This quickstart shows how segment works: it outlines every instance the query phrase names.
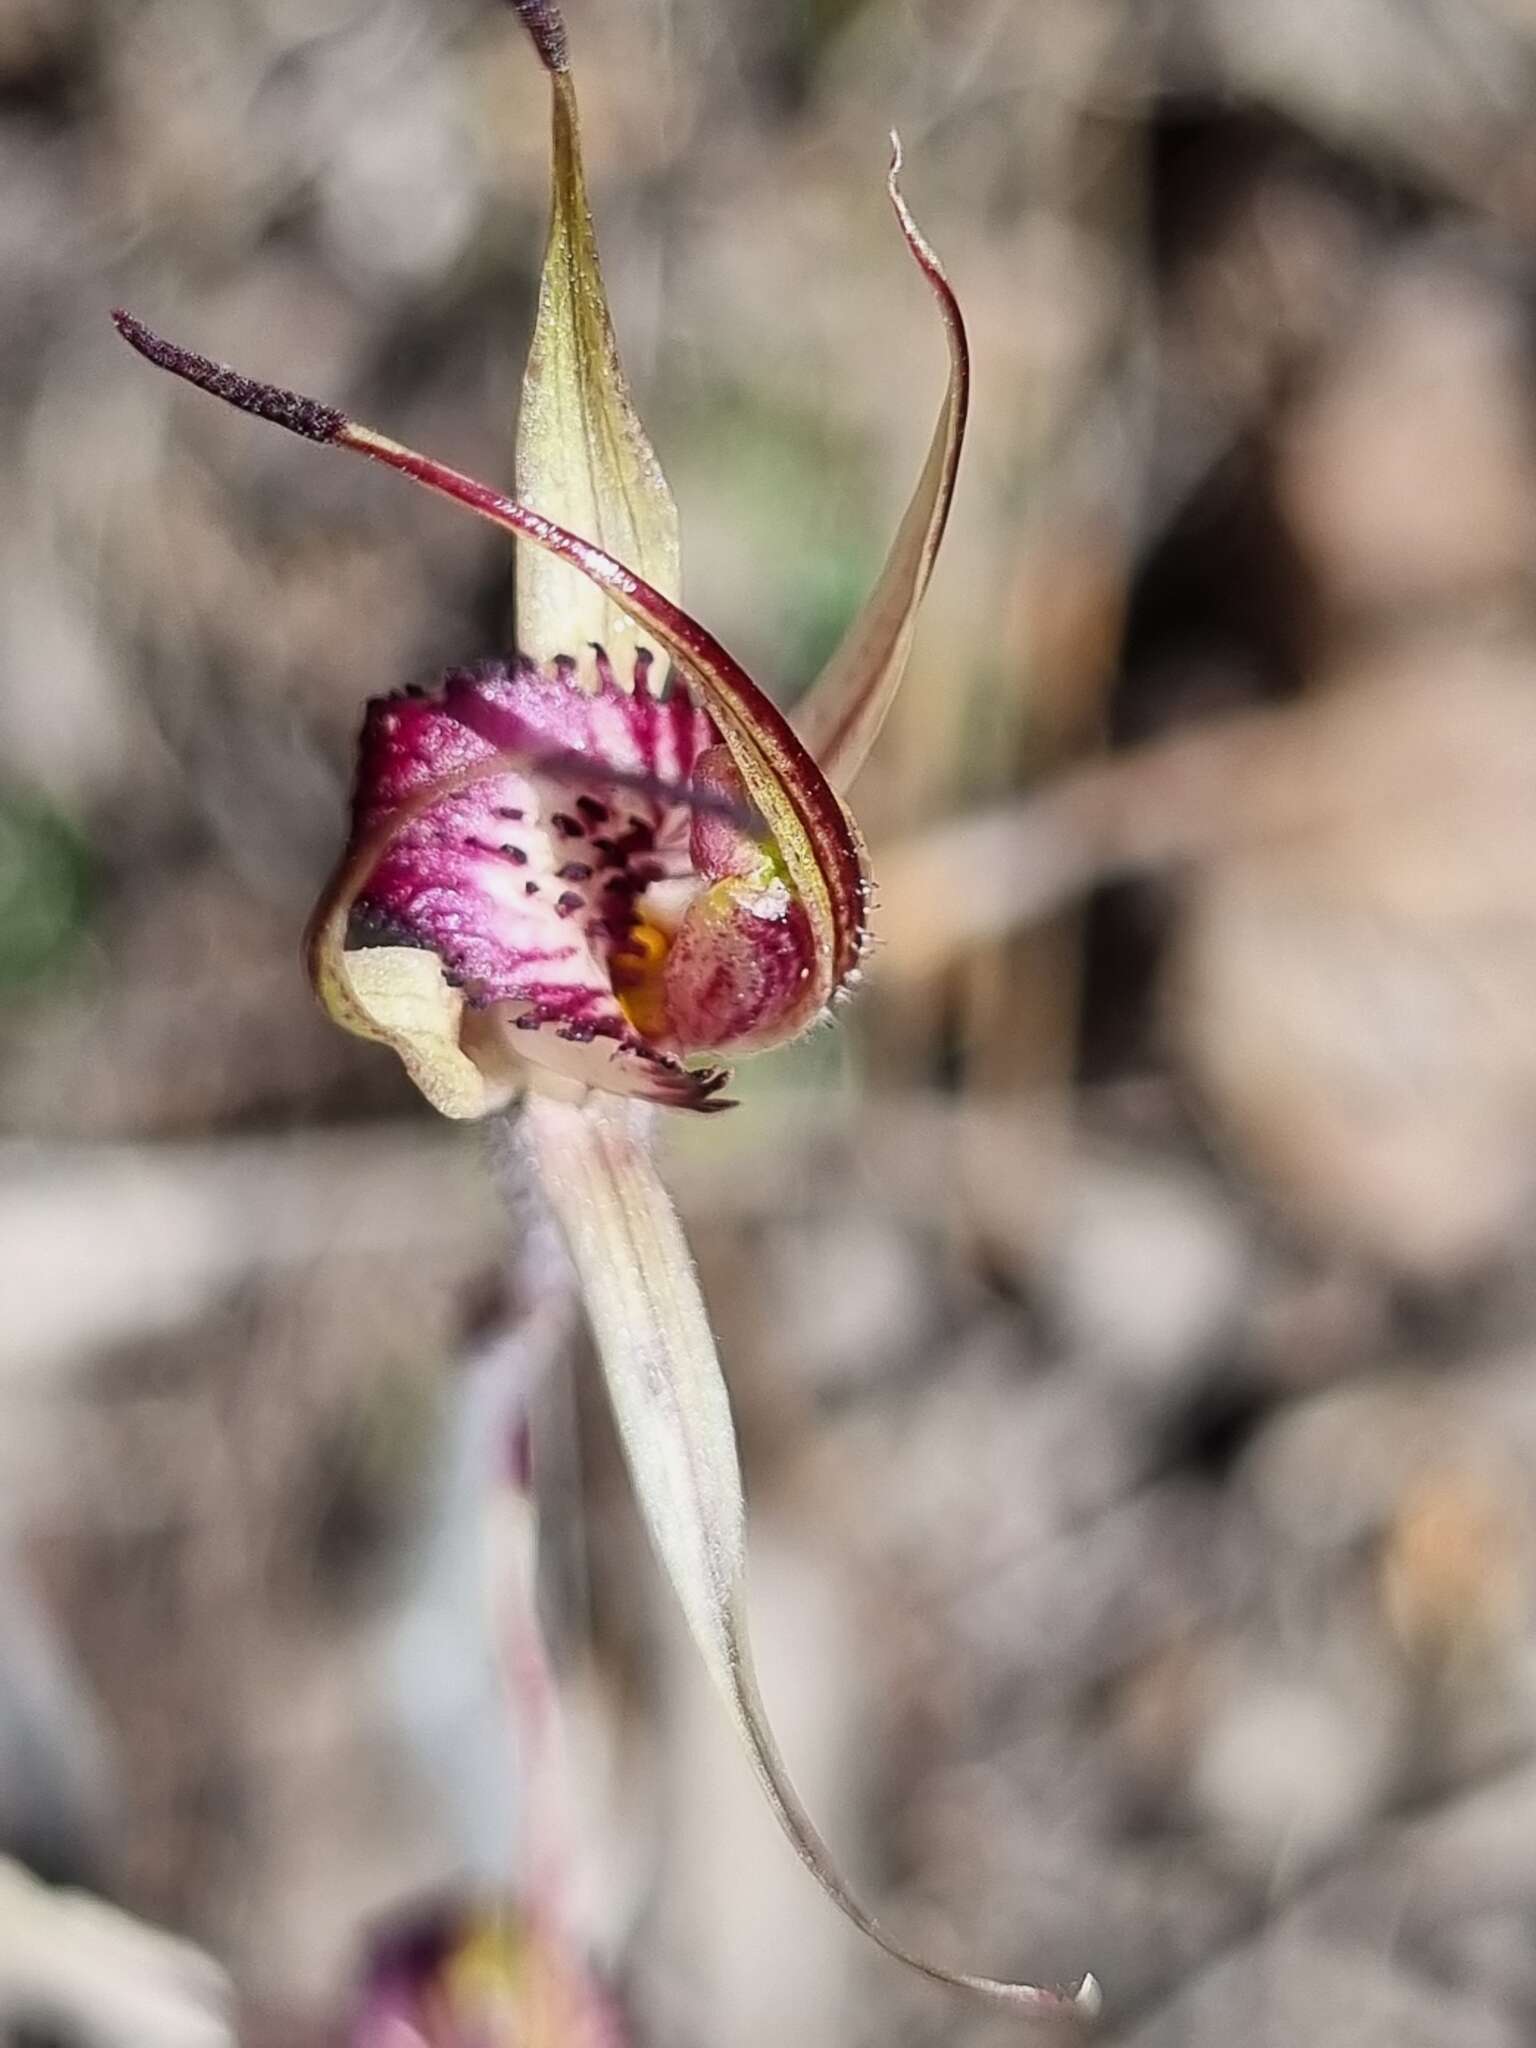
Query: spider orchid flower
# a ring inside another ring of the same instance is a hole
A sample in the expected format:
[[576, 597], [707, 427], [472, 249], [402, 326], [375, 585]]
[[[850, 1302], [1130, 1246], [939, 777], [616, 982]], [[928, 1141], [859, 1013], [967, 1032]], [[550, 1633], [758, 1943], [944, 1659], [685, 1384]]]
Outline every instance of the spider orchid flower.
[[1034, 2014], [1091, 2014], [1098, 1990], [1053, 1991], [950, 1971], [909, 1954], [853, 1898], [796, 1794], [759, 1697], [744, 1614], [744, 1500], [726, 1389], [688, 1248], [650, 1152], [654, 1107], [721, 1111], [726, 1058], [789, 1042], [808, 1030], [856, 981], [868, 936], [869, 871], [863, 841], [841, 795], [866, 756], [898, 687], [951, 500], [967, 409], [969, 365], [964, 325], [947, 277], [900, 196], [896, 145], [887, 184], [902, 236], [939, 310], [948, 343], [949, 378], [922, 474], [873, 592], [792, 725], [711, 633], [679, 606], [676, 508], [626, 389], [607, 309], [584, 181], [564, 26], [553, 0], [514, 0], [553, 87], [553, 210], [508, 496], [302, 395], [259, 381], [158, 337], [127, 313], [114, 315], [122, 336], [148, 360], [250, 414], [391, 468], [506, 531], [513, 539], [518, 652], [367, 706], [348, 845], [310, 923], [306, 959], [320, 1001], [343, 1028], [393, 1047], [431, 1104], [449, 1117], [479, 1118], [525, 1096], [518, 1129], [570, 1246], [649, 1533], [778, 1819], [835, 1903], [885, 1949], [927, 1974]]

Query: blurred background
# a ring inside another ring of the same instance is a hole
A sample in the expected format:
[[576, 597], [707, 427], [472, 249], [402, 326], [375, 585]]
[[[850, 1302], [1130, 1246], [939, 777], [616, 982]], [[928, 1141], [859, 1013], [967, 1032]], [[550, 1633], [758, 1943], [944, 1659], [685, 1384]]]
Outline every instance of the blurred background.
[[[906, 142], [908, 193], [966, 305], [977, 359], [971, 443], [907, 687], [860, 794], [884, 894], [872, 974], [837, 1029], [743, 1071], [739, 1112], [668, 1131], [745, 1442], [764, 1684], [812, 1809], [897, 1929], [967, 1967], [1104, 1981], [1114, 2044], [1512, 2048], [1536, 2027], [1536, 634], [1535, 7], [1505, 0], [568, 0], [595, 205], [625, 361], [681, 506], [690, 603], [788, 704], [830, 650], [885, 549], [939, 400], [943, 349], [882, 194], [888, 128]], [[561, 1744], [508, 1723], [482, 1543], [505, 1448], [494, 1363], [529, 1307], [480, 1135], [435, 1123], [392, 1060], [323, 1021], [296, 964], [300, 927], [337, 844], [362, 700], [504, 645], [508, 562], [495, 536], [358, 465], [326, 460], [155, 377], [112, 337], [109, 304], [492, 478], [505, 478], [546, 206], [545, 83], [507, 9], [471, 0], [4, 0], [0, 8], [0, 1851], [204, 1947], [232, 1974], [246, 2042], [341, 2041], [383, 1927], [527, 1886], [533, 1842], [560, 1841], [567, 1924], [633, 2042], [675, 2048], [1002, 2042], [1017, 2031], [899, 1971], [843, 1927], [778, 1840], [676, 1628], [634, 1519], [587, 1358], [556, 1329], [533, 1430]], [[592, 2038], [552, 2009], [516, 2037], [539, 2048]], [[182, 2040], [123, 2022], [129, 1960], [100, 2039]]]

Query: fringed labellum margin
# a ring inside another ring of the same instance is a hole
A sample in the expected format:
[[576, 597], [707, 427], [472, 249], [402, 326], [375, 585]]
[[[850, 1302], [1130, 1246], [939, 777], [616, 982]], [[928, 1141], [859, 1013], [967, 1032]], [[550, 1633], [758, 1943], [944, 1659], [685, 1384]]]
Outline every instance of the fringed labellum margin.
[[449, 1117], [486, 1116], [526, 1085], [525, 1142], [572, 1250], [648, 1531], [776, 1815], [805, 1862], [842, 1911], [890, 1953], [925, 1974], [1033, 2016], [1091, 2016], [1098, 1987], [1053, 1991], [946, 1970], [902, 1948], [853, 1897], [800, 1802], [762, 1710], [745, 1622], [743, 1497], [725, 1385], [687, 1245], [650, 1153], [650, 1105], [718, 1110], [725, 1071], [694, 1060], [783, 1044], [807, 1030], [854, 977], [865, 946], [869, 878], [862, 839], [840, 796], [868, 752], [900, 682], [952, 495], [966, 416], [969, 367], [964, 327], [949, 281], [900, 197], [896, 148], [888, 183], [899, 226], [941, 312], [950, 375], [923, 472], [874, 591], [802, 709], [800, 733], [678, 599], [677, 515], [624, 383], [598, 268], [563, 24], [553, 0], [514, 0], [553, 84], [554, 207], [517, 440], [517, 497], [508, 497], [313, 400], [259, 381], [159, 338], [126, 312], [114, 315], [121, 334], [148, 360], [250, 414], [390, 467], [507, 531], [515, 542], [519, 653], [448, 674], [435, 690], [373, 701], [364, 718], [349, 843], [311, 922], [306, 952], [316, 992], [338, 1024], [393, 1047], [430, 1101]]

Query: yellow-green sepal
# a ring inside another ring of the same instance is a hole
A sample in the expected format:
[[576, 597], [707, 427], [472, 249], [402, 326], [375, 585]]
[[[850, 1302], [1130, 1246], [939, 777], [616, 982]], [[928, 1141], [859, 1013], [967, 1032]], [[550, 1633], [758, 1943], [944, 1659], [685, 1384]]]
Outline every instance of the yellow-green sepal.
[[[570, 73], [552, 69], [552, 212], [533, 338], [523, 384], [515, 457], [516, 497], [557, 524], [587, 536], [673, 601], [680, 591], [678, 518], [671, 492], [630, 398], [610, 319], [584, 177], [576, 101]], [[570, 655], [589, 682], [594, 644], [606, 647], [621, 681], [629, 681], [637, 631], [631, 618], [576, 570], [519, 540], [515, 572], [517, 642], [521, 652], [539, 662]]]

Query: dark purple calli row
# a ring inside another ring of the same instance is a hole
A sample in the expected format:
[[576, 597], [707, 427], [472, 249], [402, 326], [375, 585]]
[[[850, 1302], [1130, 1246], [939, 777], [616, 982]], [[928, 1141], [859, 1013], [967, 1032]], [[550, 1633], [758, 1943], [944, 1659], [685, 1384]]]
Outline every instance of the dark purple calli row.
[[744, 1048], [779, 1031], [812, 975], [812, 936], [750, 806], [716, 726], [681, 686], [659, 695], [650, 685], [653, 661], [642, 651], [627, 691], [601, 656], [596, 692], [525, 661], [450, 672], [437, 694], [395, 696], [369, 705], [359, 750], [351, 843], [383, 846], [349, 909], [348, 951], [379, 944], [429, 947], [475, 1013], [464, 1028], [481, 1042], [511, 1029], [520, 1055], [582, 1077], [594, 1073], [695, 1108], [712, 1107], [723, 1076], [715, 1069], [682, 1069], [680, 1061], [694, 1052]]

